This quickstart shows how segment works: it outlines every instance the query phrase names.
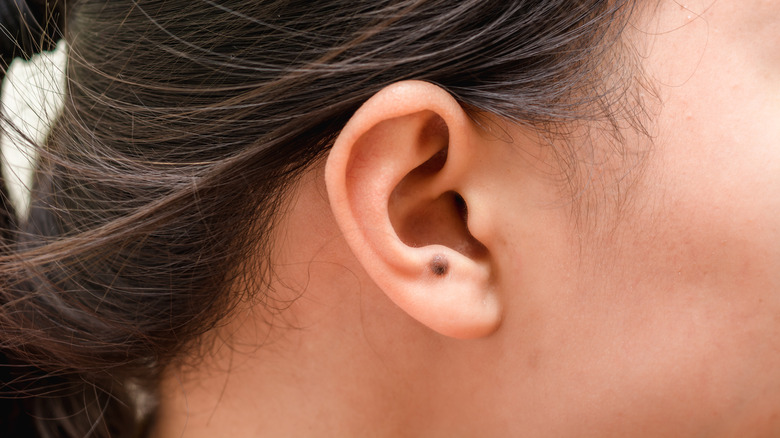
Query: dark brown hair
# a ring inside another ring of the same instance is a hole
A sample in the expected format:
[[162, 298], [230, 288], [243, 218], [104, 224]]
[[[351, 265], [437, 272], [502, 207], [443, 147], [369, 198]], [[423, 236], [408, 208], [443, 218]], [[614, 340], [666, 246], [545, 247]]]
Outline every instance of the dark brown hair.
[[[630, 1], [582, 0], [368, 0], [364, 1], [222, 0], [76, 0], [64, 6], [60, 0], [31, 18], [41, 31], [29, 41], [41, 43], [56, 35], [49, 24], [58, 21], [69, 47], [65, 107], [40, 152], [29, 220], [15, 228], [12, 213], [4, 225], [7, 234], [0, 262], [0, 435], [13, 436], [125, 437], [143, 433], [135, 392], [153, 393], [161, 371], [223, 319], [239, 299], [250, 297], [269, 304], [274, 301], [261, 282], [242, 277], [259, 267], [249, 266], [259, 248], [262, 272], [269, 275], [269, 236], [288, 189], [302, 172], [323, 156], [347, 120], [366, 99], [388, 84], [405, 79], [427, 80], [447, 90], [473, 114], [486, 113], [543, 128], [581, 119], [613, 120], [626, 88], [615, 45], [634, 4]], [[6, 2], [3, 11], [19, 11], [22, 0]], [[31, 50], [26, 42], [11, 55], [6, 58]]]

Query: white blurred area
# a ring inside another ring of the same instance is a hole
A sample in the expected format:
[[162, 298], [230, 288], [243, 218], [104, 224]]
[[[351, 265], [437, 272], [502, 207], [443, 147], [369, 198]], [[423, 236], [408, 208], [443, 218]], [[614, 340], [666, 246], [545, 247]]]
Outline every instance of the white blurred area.
[[55, 51], [34, 56], [30, 61], [16, 60], [11, 64], [2, 86], [2, 113], [24, 134], [21, 136], [5, 126], [0, 140], [0, 148], [2, 152], [2, 171], [9, 189], [9, 194], [19, 217], [25, 217], [29, 207], [29, 189], [32, 183], [32, 170], [35, 158], [34, 153], [25, 137], [40, 145], [45, 139], [52, 122], [62, 109], [65, 86], [64, 72], [66, 60], [66, 48], [64, 43], [60, 42]]

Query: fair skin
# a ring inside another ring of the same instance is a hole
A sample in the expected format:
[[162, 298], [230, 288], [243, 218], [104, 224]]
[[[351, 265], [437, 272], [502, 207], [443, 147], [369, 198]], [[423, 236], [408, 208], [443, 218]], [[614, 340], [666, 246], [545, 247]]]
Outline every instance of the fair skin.
[[[302, 178], [276, 234], [274, 295], [285, 309], [274, 313], [246, 304], [207, 345], [215, 349], [195, 368], [171, 369], [164, 383], [157, 437], [361, 436], [593, 436], [775, 436], [780, 430], [780, 151], [780, 27], [780, 3], [770, 0], [692, 0], [684, 5], [665, 1], [648, 17], [637, 18], [626, 36], [643, 60], [644, 75], [655, 85], [661, 104], [650, 103], [652, 140], [628, 133], [627, 146], [648, 152], [632, 172], [616, 172], [611, 164], [631, 162], [607, 153], [609, 143], [593, 145], [602, 158], [588, 164], [595, 177], [575, 202], [587, 203], [589, 215], [574, 215], [554, 157], [532, 129], [500, 121], [477, 126], [444, 90], [423, 82], [400, 82], [374, 96], [350, 120], [325, 161]], [[443, 276], [431, 272], [430, 261], [440, 254], [450, 263]], [[469, 213], [464, 224], [452, 192], [462, 195]], [[446, 159], [414, 171], [446, 147]], [[489, 132], [484, 126], [499, 126], [510, 135]], [[609, 201], [620, 190], [620, 205]]]

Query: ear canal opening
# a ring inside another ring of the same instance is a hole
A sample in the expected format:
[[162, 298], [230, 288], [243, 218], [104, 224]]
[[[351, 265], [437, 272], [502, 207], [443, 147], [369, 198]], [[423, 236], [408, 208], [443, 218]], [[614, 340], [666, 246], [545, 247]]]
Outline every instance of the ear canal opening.
[[463, 197], [455, 191], [448, 191], [433, 199], [418, 199], [413, 208], [409, 209], [406, 217], [397, 219], [393, 224], [401, 240], [406, 244], [413, 247], [422, 247], [436, 244], [445, 246], [472, 258], [480, 258], [486, 255], [487, 250], [477, 239], [472, 236], [468, 228], [468, 207]]
[[443, 194], [441, 198], [445, 198], [447, 203], [451, 203], [454, 217], [457, 219], [457, 223], [460, 227], [460, 233], [458, 237], [458, 241], [461, 245], [446, 245], [471, 258], [484, 258], [487, 254], [487, 248], [472, 235], [468, 226], [468, 206], [464, 198], [458, 193], [454, 191], [450, 191]]
[[389, 207], [391, 222], [399, 238], [406, 244], [412, 247], [422, 247], [436, 244], [445, 246], [472, 258], [483, 258], [487, 253], [485, 246], [472, 236], [468, 228], [468, 206], [463, 196], [454, 191], [447, 191], [434, 198], [425, 195], [436, 174], [443, 169], [447, 159], [448, 149], [443, 147], [426, 161], [413, 170], [399, 183], [390, 199]]
[[457, 192], [453, 192], [454, 194], [454, 200], [456, 208], [461, 219], [463, 223], [465, 223], [468, 227], [468, 207], [466, 203], [464, 198]]

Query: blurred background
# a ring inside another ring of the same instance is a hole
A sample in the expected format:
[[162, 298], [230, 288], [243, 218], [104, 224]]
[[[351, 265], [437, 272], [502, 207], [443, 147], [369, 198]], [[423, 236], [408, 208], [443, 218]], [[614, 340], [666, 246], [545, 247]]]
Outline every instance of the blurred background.
[[7, 183], [12, 201], [19, 215], [25, 217], [28, 207], [28, 199], [27, 195], [32, 179], [32, 170], [35, 157], [30, 145], [30, 140], [38, 144], [43, 143], [53, 120], [61, 112], [65, 87], [64, 71], [66, 58], [66, 47], [61, 41], [55, 51], [36, 55], [29, 61], [17, 59], [11, 64], [2, 86], [2, 103], [0, 110], [12, 126], [4, 126], [0, 138], [0, 149], [2, 153], [2, 171]]

